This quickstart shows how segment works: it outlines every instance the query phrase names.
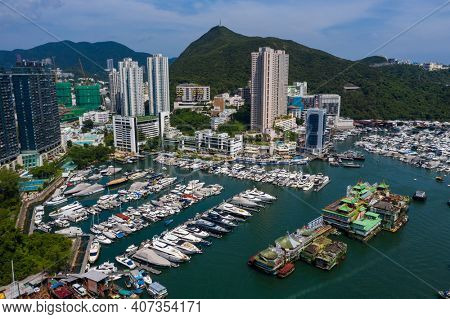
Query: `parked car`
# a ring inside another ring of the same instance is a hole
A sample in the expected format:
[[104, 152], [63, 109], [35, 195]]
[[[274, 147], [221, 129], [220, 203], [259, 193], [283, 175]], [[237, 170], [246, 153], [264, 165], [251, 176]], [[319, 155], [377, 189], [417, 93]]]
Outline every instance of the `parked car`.
[[87, 291], [86, 290], [82, 285], [78, 284], [73, 284], [72, 287], [80, 296], [83, 296], [87, 295]]

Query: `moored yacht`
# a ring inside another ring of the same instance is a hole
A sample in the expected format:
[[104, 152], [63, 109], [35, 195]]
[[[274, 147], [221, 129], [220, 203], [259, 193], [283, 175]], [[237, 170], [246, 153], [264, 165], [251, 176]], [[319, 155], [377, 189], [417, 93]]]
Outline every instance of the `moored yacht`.
[[115, 258], [117, 262], [130, 269], [132, 269], [136, 268], [136, 264], [130, 259], [127, 257], [123, 255], [119, 256], [118, 256]]
[[160, 241], [168, 244], [175, 247], [177, 249], [181, 251], [181, 252], [189, 255], [197, 253], [202, 253], [202, 251], [192, 243], [180, 239], [176, 236], [171, 234], [166, 234], [161, 238], [159, 238]]
[[97, 261], [98, 257], [99, 257], [101, 245], [100, 244], [98, 241], [94, 240], [91, 245], [89, 252], [89, 263], [91, 264]]
[[253, 215], [247, 211], [241, 208], [235, 206], [229, 203], [223, 203], [223, 204], [218, 206], [218, 210], [219, 209], [228, 213], [232, 215], [236, 215], [240, 217], [250, 217]]
[[45, 202], [45, 205], [52, 206], [54, 206], [62, 204], [66, 202], [67, 202], [67, 198], [63, 197], [65, 196], [59, 195], [61, 196], [57, 196], [53, 198], [52, 198]]
[[149, 247], [154, 250], [157, 254], [164, 258], [168, 259], [169, 261], [176, 262], [180, 262], [189, 261], [191, 257], [189, 257], [177, 249], [165, 243], [158, 240], [153, 240]]

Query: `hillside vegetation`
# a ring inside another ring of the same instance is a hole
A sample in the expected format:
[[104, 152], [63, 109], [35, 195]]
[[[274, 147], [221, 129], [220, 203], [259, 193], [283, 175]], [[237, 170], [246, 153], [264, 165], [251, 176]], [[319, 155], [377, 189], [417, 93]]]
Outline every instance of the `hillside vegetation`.
[[[224, 27], [215, 27], [197, 40], [191, 43], [172, 65], [170, 71], [172, 91], [177, 83], [194, 82], [211, 86], [211, 95], [246, 86], [250, 76], [250, 54], [264, 46], [285, 50], [290, 56], [289, 81], [308, 81], [309, 94], [324, 93], [336, 93], [342, 95], [342, 115], [358, 119], [372, 118], [385, 119], [450, 119], [450, 70], [428, 72], [416, 66], [396, 65], [374, 68], [370, 64], [383, 61], [381, 57], [371, 57], [355, 62], [339, 58], [325, 52], [307, 47], [292, 41], [275, 38], [249, 37], [235, 33]], [[362, 88], [357, 91], [345, 92], [343, 86], [350, 82]]]
[[21, 232], [15, 228], [15, 221], [20, 208], [19, 187], [18, 185], [19, 177], [15, 172], [5, 169], [0, 169], [0, 278], [0, 286], [12, 282], [11, 261], [14, 261], [14, 267], [16, 279], [22, 279], [30, 275], [41, 271], [56, 272], [65, 268], [70, 257], [71, 253], [71, 241], [61, 235], [53, 234], [42, 234], [36, 233], [30, 236]]

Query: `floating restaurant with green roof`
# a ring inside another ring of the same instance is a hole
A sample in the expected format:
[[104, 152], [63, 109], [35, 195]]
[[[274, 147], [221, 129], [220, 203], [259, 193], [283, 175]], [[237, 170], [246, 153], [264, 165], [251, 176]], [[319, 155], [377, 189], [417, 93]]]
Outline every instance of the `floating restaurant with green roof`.
[[409, 198], [406, 196], [392, 194], [389, 189], [389, 185], [385, 183], [373, 184], [359, 182], [355, 185], [347, 188], [347, 196], [340, 199], [328, 205], [321, 211], [325, 222], [344, 231], [348, 234], [361, 240], [366, 241], [370, 239], [382, 229], [393, 231], [398, 230], [407, 220], [406, 212], [408, 208]]

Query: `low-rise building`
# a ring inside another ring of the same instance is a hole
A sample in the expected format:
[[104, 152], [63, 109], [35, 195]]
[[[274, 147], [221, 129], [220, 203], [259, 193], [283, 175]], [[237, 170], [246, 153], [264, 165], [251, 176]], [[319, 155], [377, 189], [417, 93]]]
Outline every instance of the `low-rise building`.
[[334, 124], [335, 124], [335, 128], [338, 130], [350, 130], [354, 128], [354, 123], [353, 119], [346, 119], [340, 118], [336, 120]]
[[104, 124], [108, 122], [109, 120], [109, 112], [107, 111], [91, 111], [84, 113], [81, 117], [80, 115], [79, 120], [80, 126], [82, 126], [84, 121], [89, 120], [90, 120], [96, 124]]
[[182, 84], [176, 86], [176, 96], [179, 101], [184, 102], [210, 102], [210, 86], [204, 86], [192, 83], [186, 83]]
[[297, 118], [291, 115], [287, 115], [289, 116], [284, 116], [279, 118], [275, 120], [274, 125], [274, 127], [277, 127], [284, 131], [289, 131], [293, 129], [297, 128], [296, 119]]
[[181, 109], [201, 109], [207, 106], [204, 104], [200, 104], [196, 102], [185, 102], [175, 101], [173, 105], [174, 106], [174, 110]]
[[185, 150], [201, 152], [212, 152], [221, 154], [233, 157], [242, 152], [243, 146], [243, 135], [236, 135], [235, 137], [231, 137], [226, 133], [216, 133], [211, 130], [207, 129], [206, 130], [198, 131], [196, 132], [194, 137], [184, 136], [180, 139], [179, 146], [180, 149]]
[[235, 109], [225, 109], [224, 111], [219, 113], [218, 116], [215, 117], [211, 117], [211, 129], [216, 130], [217, 130], [218, 126], [222, 124], [226, 123], [231, 119], [231, 115], [237, 112], [236, 111]]
[[275, 142], [273, 146], [273, 154], [276, 155], [284, 157], [291, 157], [296, 155], [297, 143], [295, 142], [289, 142], [285, 143], [281, 142]]

